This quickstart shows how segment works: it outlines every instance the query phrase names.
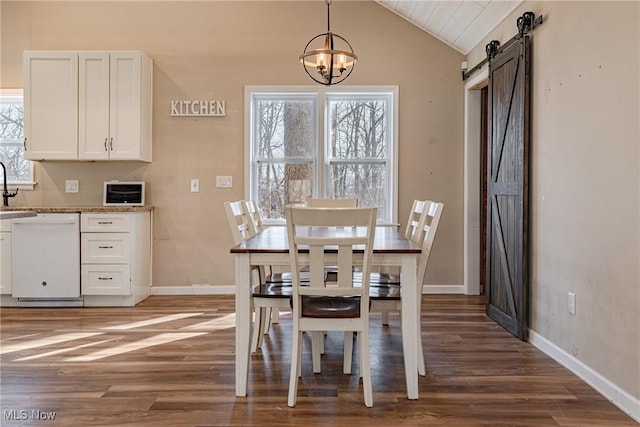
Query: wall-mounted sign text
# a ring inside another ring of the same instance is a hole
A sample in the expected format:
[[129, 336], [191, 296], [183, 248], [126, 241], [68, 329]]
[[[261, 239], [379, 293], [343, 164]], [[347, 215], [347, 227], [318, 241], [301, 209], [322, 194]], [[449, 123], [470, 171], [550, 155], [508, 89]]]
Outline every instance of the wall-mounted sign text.
[[217, 117], [222, 116], [226, 116], [226, 108], [225, 101], [215, 100], [171, 100], [171, 116], [213, 116]]

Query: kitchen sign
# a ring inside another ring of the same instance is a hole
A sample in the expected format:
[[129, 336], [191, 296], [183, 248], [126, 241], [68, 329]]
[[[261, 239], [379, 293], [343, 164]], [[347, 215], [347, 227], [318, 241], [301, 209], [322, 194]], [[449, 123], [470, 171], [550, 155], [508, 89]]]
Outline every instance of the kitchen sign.
[[171, 116], [180, 117], [206, 116], [215, 117], [219, 117], [226, 116], [226, 104], [224, 100], [171, 100]]

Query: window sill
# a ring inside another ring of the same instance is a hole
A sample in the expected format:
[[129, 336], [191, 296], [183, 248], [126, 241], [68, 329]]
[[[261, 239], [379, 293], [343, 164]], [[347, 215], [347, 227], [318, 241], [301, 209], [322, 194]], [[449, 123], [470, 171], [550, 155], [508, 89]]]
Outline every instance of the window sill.
[[[9, 182], [7, 183], [8, 191], [13, 192], [16, 188], [21, 191], [32, 191], [37, 183], [38, 182], [23, 182], [19, 183]], [[4, 185], [1, 183], [0, 181], [0, 185]]]

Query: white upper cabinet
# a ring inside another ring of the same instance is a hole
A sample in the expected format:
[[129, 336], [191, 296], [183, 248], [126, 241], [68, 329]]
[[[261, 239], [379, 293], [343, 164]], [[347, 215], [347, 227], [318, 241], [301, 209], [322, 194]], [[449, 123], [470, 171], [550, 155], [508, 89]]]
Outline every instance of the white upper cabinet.
[[51, 51], [33, 51], [24, 53], [24, 136], [25, 158], [29, 160], [41, 160], [45, 159], [64, 160], [77, 159], [78, 155], [78, 57], [77, 52]]
[[142, 52], [79, 52], [79, 149], [78, 158], [82, 160], [136, 160], [151, 161], [152, 95], [152, 62]]
[[[25, 51], [25, 144], [30, 160], [76, 159], [81, 160], [123, 160], [152, 161], [152, 81], [153, 65], [151, 59], [139, 51], [83, 51], [77, 52]], [[62, 53], [66, 54], [69, 62], [75, 64], [75, 68], [68, 72], [74, 75], [72, 84], [61, 85], [63, 71], [55, 60]], [[57, 110], [67, 111], [69, 116], [59, 117], [61, 113], [56, 114], [57, 122], [53, 129], [43, 116], [54, 115]], [[38, 131], [49, 137], [43, 149], [41, 138], [36, 138]], [[57, 127], [63, 128], [69, 134], [73, 133], [74, 141], [69, 142], [69, 136], [58, 131]], [[42, 69], [34, 72], [36, 65]]]

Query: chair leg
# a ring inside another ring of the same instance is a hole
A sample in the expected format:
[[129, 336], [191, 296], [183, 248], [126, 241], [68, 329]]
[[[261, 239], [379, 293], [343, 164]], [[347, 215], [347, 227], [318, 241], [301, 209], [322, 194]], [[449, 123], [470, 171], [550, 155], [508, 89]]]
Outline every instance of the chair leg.
[[252, 331], [251, 352], [254, 353], [261, 347], [264, 325], [267, 319], [266, 314], [267, 308], [261, 307], [254, 309], [254, 319]]
[[368, 331], [364, 331], [358, 335], [358, 340], [360, 345], [359, 349], [360, 371], [363, 383], [363, 387], [365, 406], [368, 407], [373, 407], [372, 386], [370, 364], [370, 355]]
[[272, 317], [273, 309], [269, 307], [264, 307], [263, 317], [262, 330], [262, 334], [265, 335], [269, 333], [271, 323], [272, 323], [271, 319]]
[[418, 348], [419, 352], [418, 357], [418, 372], [420, 376], [425, 376], [426, 374], [426, 369], [424, 357], [424, 353], [422, 340], [421, 329], [420, 325], [418, 325], [419, 338], [418, 339]]
[[279, 310], [278, 308], [275, 308], [271, 309], [271, 323], [276, 324], [280, 323], [279, 322]]
[[344, 331], [344, 344], [343, 367], [343, 373], [347, 374], [351, 374], [352, 370], [353, 341], [354, 336], [353, 332], [349, 331]]
[[288, 407], [294, 407], [296, 403], [298, 379], [300, 373], [301, 355], [301, 346], [302, 342], [301, 332], [295, 329], [292, 339], [292, 351], [290, 375], [290, 380], [288, 398]]
[[422, 293], [421, 289], [418, 298], [418, 322], [417, 326], [418, 334], [418, 340], [417, 342], [419, 351], [418, 358], [418, 372], [420, 376], [426, 376], [426, 368], [424, 356], [424, 351], [422, 335], [421, 330], [421, 311]]
[[382, 310], [382, 325], [388, 326], [389, 324], [389, 310]]
[[324, 331], [312, 331], [312, 348], [313, 370], [314, 373], [321, 373], [321, 349], [323, 348], [324, 340]]

